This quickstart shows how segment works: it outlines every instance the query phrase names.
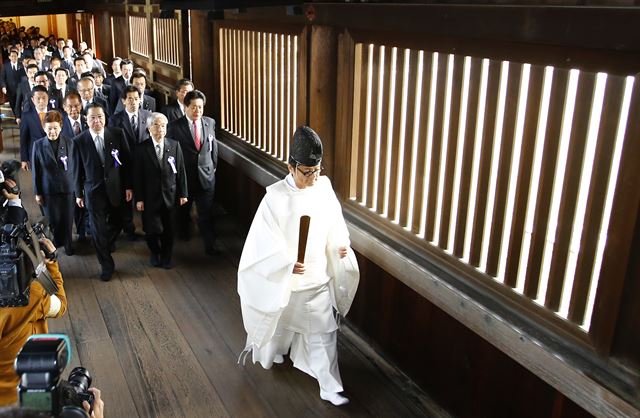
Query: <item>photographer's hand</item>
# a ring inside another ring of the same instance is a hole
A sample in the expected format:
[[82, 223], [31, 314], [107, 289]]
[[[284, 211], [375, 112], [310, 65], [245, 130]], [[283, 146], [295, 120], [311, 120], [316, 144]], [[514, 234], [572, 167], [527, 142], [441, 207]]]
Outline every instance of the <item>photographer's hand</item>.
[[35, 199], [37, 204], [41, 206], [45, 205], [44, 204], [44, 197], [41, 195], [35, 195]]
[[[96, 388], [92, 387], [88, 389], [94, 396], [93, 406], [93, 410], [90, 417], [97, 418], [104, 418], [104, 403], [101, 398], [101, 391]], [[87, 401], [83, 401], [83, 407], [88, 414], [91, 409], [91, 407]]]
[[[42, 247], [46, 248], [46, 250], [49, 254], [54, 255], [56, 250], [56, 248], [52, 241], [45, 237], [42, 237], [42, 238], [38, 240], [41, 246]], [[50, 259], [46, 257], [45, 251], [41, 251], [46, 263], [51, 263], [55, 262], [55, 256]]]
[[[7, 200], [14, 200], [19, 198], [19, 195], [11, 193], [9, 193], [6, 189], [2, 188], [2, 193]], [[10, 188], [11, 188], [15, 187], [17, 183], [12, 179], [7, 178], [5, 181], [6, 185]]]
[[84, 198], [76, 198], [76, 203], [78, 207], [83, 208], [85, 207], [84, 202]]
[[29, 162], [26, 161], [22, 161], [21, 163], [21, 167], [23, 171], [29, 171]]

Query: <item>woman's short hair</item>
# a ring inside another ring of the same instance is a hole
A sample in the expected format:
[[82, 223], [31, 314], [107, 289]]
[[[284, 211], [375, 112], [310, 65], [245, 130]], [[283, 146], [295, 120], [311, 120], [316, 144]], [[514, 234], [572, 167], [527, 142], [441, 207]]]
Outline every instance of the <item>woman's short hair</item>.
[[53, 110], [46, 113], [43, 120], [43, 123], [51, 123], [58, 122], [61, 126], [63, 120], [62, 116], [60, 112], [56, 110]]

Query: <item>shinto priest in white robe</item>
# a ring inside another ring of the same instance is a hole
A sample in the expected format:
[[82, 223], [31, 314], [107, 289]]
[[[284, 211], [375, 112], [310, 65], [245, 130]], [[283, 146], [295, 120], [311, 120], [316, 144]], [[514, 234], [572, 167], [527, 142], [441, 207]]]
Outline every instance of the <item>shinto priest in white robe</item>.
[[[252, 351], [253, 362], [260, 362], [264, 368], [269, 368], [291, 349], [290, 355], [295, 367], [318, 379], [321, 389], [329, 392], [341, 392], [342, 386], [338, 370], [336, 349], [337, 327], [334, 309], [343, 317], [347, 314], [358, 286], [359, 272], [354, 253], [349, 247], [346, 257], [340, 258], [338, 248], [349, 246], [348, 232], [339, 202], [327, 177], [321, 175], [314, 186], [298, 190], [290, 173], [286, 178], [268, 187], [266, 194], [257, 211], [246, 240], [239, 265], [238, 276], [238, 292], [240, 296], [244, 326], [247, 333], [247, 341], [244, 352]], [[311, 217], [304, 264], [305, 274], [292, 274], [297, 255], [299, 230], [299, 219], [303, 214]]]

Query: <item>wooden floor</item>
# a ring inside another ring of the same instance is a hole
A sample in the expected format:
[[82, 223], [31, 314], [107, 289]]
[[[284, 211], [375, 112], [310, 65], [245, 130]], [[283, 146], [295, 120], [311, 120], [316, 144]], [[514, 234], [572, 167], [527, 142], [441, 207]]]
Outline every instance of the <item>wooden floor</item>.
[[[188, 242], [177, 241], [174, 254], [175, 268], [168, 270], [150, 267], [145, 241], [118, 240], [115, 255], [116, 273], [110, 282], [101, 282], [98, 277], [99, 266], [90, 243], [79, 246], [75, 256], [60, 255], [60, 268], [63, 273], [68, 300], [68, 311], [64, 318], [50, 322], [50, 331], [69, 334], [73, 348], [73, 359], [66, 372], [80, 363], [92, 373], [95, 386], [102, 390], [106, 414], [108, 418], [157, 417], [397, 417], [440, 416], [446, 415], [428, 403], [428, 398], [387, 363], [372, 360], [380, 358], [347, 327], [342, 328], [339, 338], [339, 361], [343, 381], [350, 404], [338, 408], [320, 400], [317, 381], [293, 367], [289, 360], [268, 370], [248, 362], [244, 367], [236, 363], [245, 341], [236, 286], [237, 265], [242, 242], [227, 214], [220, 214], [218, 225], [222, 254], [214, 259], [204, 258], [201, 240], [197, 237]], [[5, 119], [3, 126], [5, 148], [0, 160], [19, 157], [16, 125]], [[30, 176], [21, 173], [24, 205], [34, 217], [39, 212], [32, 197]]]

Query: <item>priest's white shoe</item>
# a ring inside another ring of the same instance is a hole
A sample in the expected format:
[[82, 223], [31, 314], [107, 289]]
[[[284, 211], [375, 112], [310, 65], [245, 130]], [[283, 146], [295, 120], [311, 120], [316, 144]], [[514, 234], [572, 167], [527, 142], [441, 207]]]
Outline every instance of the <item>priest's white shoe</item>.
[[276, 354], [274, 358], [273, 363], [280, 364], [284, 363], [284, 359], [283, 355], [279, 354]]
[[338, 406], [347, 404], [349, 401], [349, 399], [343, 396], [342, 396], [338, 393], [331, 392], [327, 392], [321, 389], [320, 391], [320, 395], [321, 399], [331, 402], [333, 405]]

